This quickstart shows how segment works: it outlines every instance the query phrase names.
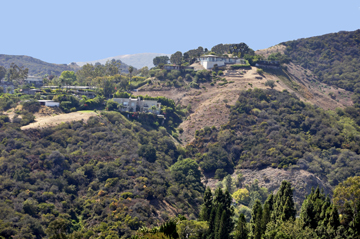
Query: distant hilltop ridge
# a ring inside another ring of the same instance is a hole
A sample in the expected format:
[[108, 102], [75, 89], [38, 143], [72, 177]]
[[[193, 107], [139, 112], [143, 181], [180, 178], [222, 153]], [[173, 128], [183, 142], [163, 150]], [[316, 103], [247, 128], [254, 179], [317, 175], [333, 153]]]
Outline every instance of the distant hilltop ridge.
[[67, 65], [65, 64], [56, 64], [45, 62], [41, 60], [29, 56], [21, 55], [12, 55], [0, 54], [0, 65], [6, 67], [4, 68], [9, 68], [12, 62], [19, 66], [23, 66], [29, 69], [29, 75], [38, 76], [42, 76], [46, 74], [51, 75], [60, 75], [62, 71], [70, 70], [75, 71], [79, 69], [78, 65], [72, 64]]
[[153, 64], [153, 59], [157, 56], [171, 56], [171, 54], [157, 53], [139, 53], [137, 54], [133, 54], [121, 55], [98, 60], [81, 62], [76, 62], [77, 65], [81, 67], [86, 64], [88, 63], [90, 64], [94, 64], [98, 62], [102, 64], [106, 64], [106, 61], [114, 59], [116, 60], [120, 60], [125, 63], [125, 64], [130, 65], [138, 69], [139, 69], [146, 66], [150, 68], [155, 66]]

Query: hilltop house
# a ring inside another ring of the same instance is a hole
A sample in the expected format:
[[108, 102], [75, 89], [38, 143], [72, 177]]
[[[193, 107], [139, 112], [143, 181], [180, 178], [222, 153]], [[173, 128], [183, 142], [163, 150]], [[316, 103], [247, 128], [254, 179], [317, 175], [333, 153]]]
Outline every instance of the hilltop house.
[[221, 57], [213, 55], [204, 55], [199, 58], [200, 63], [205, 69], [209, 69], [213, 68], [216, 63], [219, 66], [223, 66], [227, 64], [246, 64], [246, 62], [244, 59], [238, 58], [233, 58]]
[[157, 114], [160, 114], [161, 105], [162, 104], [154, 100], [142, 100], [139, 98], [135, 99], [129, 98], [113, 98], [114, 101], [118, 103], [122, 106], [120, 110], [123, 111], [136, 112], [134, 111], [145, 112], [145, 113], [149, 112]]

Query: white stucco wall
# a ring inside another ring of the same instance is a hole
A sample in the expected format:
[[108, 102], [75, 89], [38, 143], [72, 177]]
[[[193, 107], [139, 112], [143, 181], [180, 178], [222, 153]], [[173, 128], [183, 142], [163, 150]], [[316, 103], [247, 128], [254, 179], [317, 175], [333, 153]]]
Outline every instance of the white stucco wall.
[[201, 63], [205, 69], [209, 69], [213, 68], [216, 63], [218, 66], [222, 66], [226, 64], [225, 63], [224, 61], [202, 61]]
[[52, 107], [59, 107], [59, 102], [45, 102], [45, 106]]

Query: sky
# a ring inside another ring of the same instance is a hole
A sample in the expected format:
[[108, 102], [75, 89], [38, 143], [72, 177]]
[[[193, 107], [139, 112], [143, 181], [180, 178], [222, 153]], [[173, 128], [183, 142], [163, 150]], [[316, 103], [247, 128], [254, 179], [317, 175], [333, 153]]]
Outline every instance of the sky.
[[60, 0], [43, 1], [37, 0], [20, 0], [14, 1], [0, 0], [1, 11], [0, 16], [0, 54], [17, 55], [28, 55], [51, 63], [66, 64], [71, 62], [88, 61], [96, 60], [119, 55], [150, 52], [171, 54], [177, 51], [184, 52], [201, 46], [210, 49], [216, 44], [237, 43], [244, 42], [254, 50], [267, 48], [281, 42], [341, 31], [352, 31], [360, 29], [360, 0], [346, 0], [342, 1], [326, 0], [304, 0], [300, 1], [278, 0], [246, 0], [190, 0], [175, 1], [151, 0], [96, 0]]

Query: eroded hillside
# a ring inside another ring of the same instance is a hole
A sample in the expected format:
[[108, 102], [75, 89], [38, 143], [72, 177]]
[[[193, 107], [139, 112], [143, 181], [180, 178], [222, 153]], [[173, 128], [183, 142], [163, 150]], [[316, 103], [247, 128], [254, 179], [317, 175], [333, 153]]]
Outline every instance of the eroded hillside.
[[[195, 131], [207, 126], [212, 126], [219, 127], [229, 121], [230, 106], [234, 105], [239, 95], [240, 91], [257, 88], [262, 89], [270, 88], [264, 85], [267, 80], [274, 80], [276, 83], [275, 89], [279, 91], [287, 90], [296, 94], [299, 98], [305, 102], [313, 104], [325, 109], [334, 109], [338, 107], [342, 108], [353, 104], [350, 98], [351, 93], [339, 88], [336, 89], [325, 84], [316, 81], [311, 72], [291, 63], [286, 66], [287, 71], [267, 71], [260, 75], [257, 71], [258, 67], [251, 67], [250, 69], [232, 70], [225, 70], [222, 78], [225, 78], [228, 83], [221, 86], [219, 85], [211, 86], [210, 83], [203, 83], [204, 88], [186, 90], [182, 88], [169, 87], [153, 88], [146, 86], [139, 88], [139, 91], [134, 93], [136, 95], [163, 96], [173, 99], [178, 104], [185, 106], [191, 105], [190, 115], [183, 121], [179, 127], [185, 131], [179, 136], [184, 145], [193, 139]], [[329, 95], [330, 91], [334, 94], [333, 98]]]

